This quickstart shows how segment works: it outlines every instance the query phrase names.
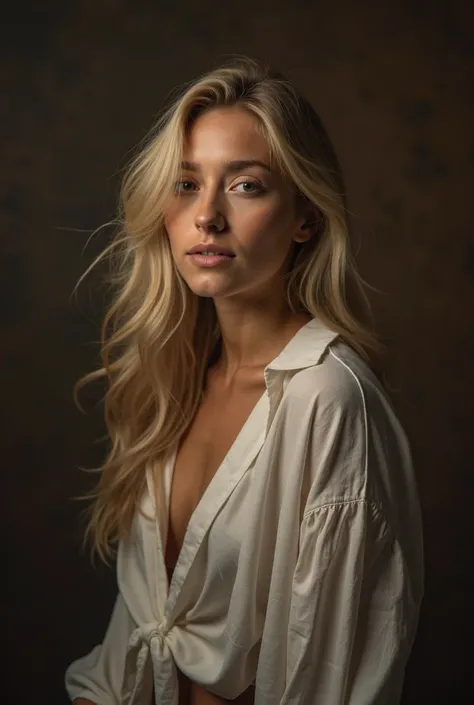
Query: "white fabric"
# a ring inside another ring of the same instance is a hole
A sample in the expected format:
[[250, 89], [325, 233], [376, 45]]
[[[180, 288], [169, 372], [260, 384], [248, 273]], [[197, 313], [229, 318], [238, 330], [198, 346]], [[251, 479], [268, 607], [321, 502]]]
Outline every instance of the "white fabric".
[[70, 698], [85, 697], [100, 705], [150, 705], [154, 683], [156, 705], [178, 705], [177, 669], [221, 698], [233, 699], [255, 682], [255, 705], [395, 705], [399, 702], [405, 666], [415, 634], [423, 587], [422, 531], [416, 487], [407, 439], [382, 388], [361, 358], [315, 318], [304, 326], [265, 370], [266, 389], [205, 492], [191, 518], [169, 589], [164, 560], [168, 505], [176, 448], [172, 449], [166, 466], [164, 491], [155, 515], [151, 477], [129, 541], [120, 543], [117, 564], [119, 594], [103, 644], [67, 668], [66, 685]]

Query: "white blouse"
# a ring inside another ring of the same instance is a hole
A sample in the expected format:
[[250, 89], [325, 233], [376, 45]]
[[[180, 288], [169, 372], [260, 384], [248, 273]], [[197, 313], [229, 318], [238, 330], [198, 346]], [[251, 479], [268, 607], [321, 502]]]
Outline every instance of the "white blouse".
[[155, 510], [152, 477], [128, 541], [120, 542], [117, 561], [118, 595], [103, 643], [68, 667], [65, 684], [70, 698], [86, 698], [100, 705], [150, 705], [154, 684], [156, 705], [179, 705], [177, 669], [219, 697], [233, 700], [254, 683], [256, 705], [395, 705], [399, 702], [405, 667], [414, 638], [423, 590], [422, 528], [415, 479], [407, 439], [382, 388], [363, 360], [318, 320], [313, 319], [297, 332], [279, 355], [264, 369], [266, 388], [191, 516], [170, 586], [164, 560], [171, 480], [177, 449], [173, 448], [166, 465], [162, 495]]

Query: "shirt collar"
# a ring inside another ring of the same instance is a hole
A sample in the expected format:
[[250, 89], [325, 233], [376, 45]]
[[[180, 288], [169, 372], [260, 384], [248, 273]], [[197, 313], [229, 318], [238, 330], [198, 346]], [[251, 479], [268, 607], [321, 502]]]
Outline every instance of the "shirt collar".
[[279, 355], [266, 366], [265, 370], [285, 371], [303, 368], [318, 364], [330, 343], [338, 337], [338, 333], [331, 330], [318, 319], [313, 318], [298, 331], [282, 350]]

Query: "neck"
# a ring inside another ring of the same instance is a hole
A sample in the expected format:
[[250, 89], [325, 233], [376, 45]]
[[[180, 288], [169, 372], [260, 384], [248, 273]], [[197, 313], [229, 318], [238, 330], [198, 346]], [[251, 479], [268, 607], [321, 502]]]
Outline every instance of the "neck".
[[309, 314], [293, 314], [285, 304], [271, 309], [267, 306], [238, 307], [230, 305], [226, 302], [216, 302], [216, 310], [222, 337], [222, 344], [220, 356], [216, 363], [215, 367], [224, 381], [230, 384], [236, 377], [244, 377], [261, 370], [276, 357], [298, 330], [312, 318]]

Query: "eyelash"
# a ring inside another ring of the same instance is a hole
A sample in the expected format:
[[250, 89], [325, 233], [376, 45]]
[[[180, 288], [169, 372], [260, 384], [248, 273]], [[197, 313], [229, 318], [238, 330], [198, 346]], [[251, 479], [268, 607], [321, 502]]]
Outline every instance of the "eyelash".
[[[259, 195], [265, 192], [265, 189], [259, 184], [255, 182], [251, 181], [244, 181], [237, 184], [236, 183], [236, 187], [246, 184], [246, 185], [250, 185], [253, 187], [253, 191], [242, 191], [239, 193], [250, 196]], [[189, 193], [193, 191], [183, 190], [179, 187], [183, 184], [188, 184], [195, 185], [192, 181], [183, 179], [177, 182], [175, 186], [176, 192], [181, 193]]]

